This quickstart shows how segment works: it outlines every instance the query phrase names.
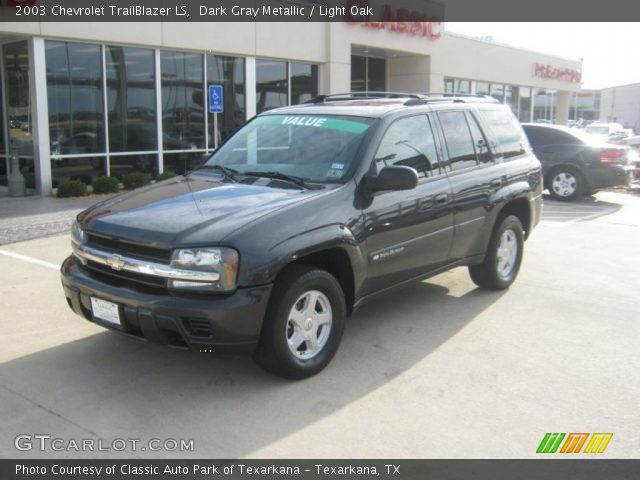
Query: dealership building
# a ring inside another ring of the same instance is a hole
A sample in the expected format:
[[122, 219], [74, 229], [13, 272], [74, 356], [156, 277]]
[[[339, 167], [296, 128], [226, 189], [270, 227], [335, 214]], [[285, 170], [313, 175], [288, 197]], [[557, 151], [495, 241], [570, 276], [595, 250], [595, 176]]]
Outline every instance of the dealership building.
[[[321, 94], [355, 91], [447, 92], [489, 95], [510, 106], [520, 121], [543, 119], [566, 123], [580, 87], [581, 62], [446, 32], [442, 24], [424, 24], [415, 30], [392, 24], [348, 23], [111, 23], [14, 22], [0, 24], [0, 192], [7, 190], [11, 157], [17, 156], [30, 193], [49, 195], [54, 187], [70, 179], [89, 181], [105, 174], [121, 177], [134, 170], [155, 174], [168, 170], [183, 173], [251, 116], [271, 108], [300, 103]], [[220, 113], [211, 113], [209, 86], [221, 85]]]

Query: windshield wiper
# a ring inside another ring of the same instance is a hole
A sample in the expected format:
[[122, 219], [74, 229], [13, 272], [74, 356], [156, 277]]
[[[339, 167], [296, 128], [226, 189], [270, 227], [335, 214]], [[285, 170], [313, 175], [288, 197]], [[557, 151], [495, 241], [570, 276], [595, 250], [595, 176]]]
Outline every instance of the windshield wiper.
[[311, 187], [305, 182], [303, 178], [295, 176], [285, 174], [280, 172], [274, 171], [268, 171], [264, 172], [260, 171], [247, 171], [242, 173], [242, 175], [261, 177], [276, 179], [287, 181], [305, 189], [311, 189]]
[[202, 165], [198, 170], [215, 170], [220, 172], [224, 174], [228, 178], [234, 181], [237, 181], [235, 177], [239, 172], [232, 168], [226, 167], [219, 165]]

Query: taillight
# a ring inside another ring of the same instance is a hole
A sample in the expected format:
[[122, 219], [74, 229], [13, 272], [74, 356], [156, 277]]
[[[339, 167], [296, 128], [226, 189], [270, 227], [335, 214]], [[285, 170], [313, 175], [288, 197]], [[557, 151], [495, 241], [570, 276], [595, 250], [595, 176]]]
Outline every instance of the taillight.
[[603, 164], [607, 164], [611, 165], [616, 164], [624, 164], [624, 151], [616, 149], [602, 149], [600, 152], [600, 162]]

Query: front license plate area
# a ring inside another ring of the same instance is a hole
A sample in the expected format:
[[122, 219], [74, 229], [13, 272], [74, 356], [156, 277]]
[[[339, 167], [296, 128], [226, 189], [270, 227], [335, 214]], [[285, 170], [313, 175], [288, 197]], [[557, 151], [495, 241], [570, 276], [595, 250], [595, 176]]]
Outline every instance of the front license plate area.
[[120, 310], [117, 304], [100, 299], [92, 297], [91, 298], [92, 313], [94, 318], [118, 327], [122, 327], [120, 316]]

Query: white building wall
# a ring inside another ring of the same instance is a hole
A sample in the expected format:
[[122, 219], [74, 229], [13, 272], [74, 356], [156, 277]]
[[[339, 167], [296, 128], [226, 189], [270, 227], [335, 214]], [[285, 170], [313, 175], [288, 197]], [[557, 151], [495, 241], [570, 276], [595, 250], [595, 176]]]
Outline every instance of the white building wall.
[[628, 128], [633, 128], [636, 133], [640, 132], [640, 83], [635, 84], [606, 88], [601, 91], [600, 120], [606, 122], [617, 122]]
[[[350, 61], [352, 45], [366, 46], [409, 58], [391, 62], [399, 67], [411, 69], [406, 72], [393, 67], [390, 73], [391, 84], [405, 87], [413, 91], [443, 91], [445, 76], [577, 92], [581, 86], [567, 82], [537, 78], [532, 74], [535, 62], [581, 70], [581, 62], [494, 43], [486, 42], [455, 34], [445, 33], [437, 40], [389, 31], [372, 29], [360, 24], [341, 23], [265, 22], [250, 23], [236, 22], [204, 23], [155, 22], [125, 23], [26, 22], [22, 23], [0, 23], [1, 32], [85, 41], [91, 41], [197, 51], [210, 51], [223, 54], [296, 60], [329, 65], [328, 71], [321, 73], [323, 93], [349, 90], [350, 83]], [[410, 64], [413, 55], [429, 58], [416, 59], [415, 68]]]

